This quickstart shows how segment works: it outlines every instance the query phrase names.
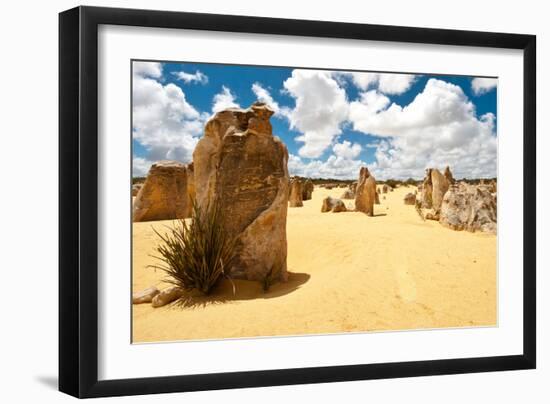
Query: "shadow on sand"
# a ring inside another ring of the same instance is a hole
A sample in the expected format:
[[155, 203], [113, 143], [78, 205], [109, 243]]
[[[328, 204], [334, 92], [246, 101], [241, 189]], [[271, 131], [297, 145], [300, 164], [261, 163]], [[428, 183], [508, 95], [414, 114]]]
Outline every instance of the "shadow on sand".
[[279, 297], [291, 293], [299, 288], [310, 279], [310, 275], [305, 273], [296, 273], [288, 272], [289, 277], [287, 282], [278, 282], [272, 285], [268, 291], [264, 291], [261, 283], [256, 281], [236, 280], [231, 281], [224, 279], [211, 294], [207, 296], [190, 293], [179, 300], [172, 305], [173, 308], [196, 308], [205, 307], [209, 305], [223, 304], [233, 301], [237, 301], [257, 299], [267, 299]]

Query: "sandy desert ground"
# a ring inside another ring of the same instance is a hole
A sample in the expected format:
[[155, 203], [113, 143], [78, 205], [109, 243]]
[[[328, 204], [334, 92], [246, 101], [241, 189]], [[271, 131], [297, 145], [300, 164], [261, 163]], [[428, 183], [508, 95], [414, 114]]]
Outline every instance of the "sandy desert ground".
[[[403, 203], [403, 196], [415, 188], [401, 187], [390, 193], [381, 195], [381, 205], [375, 205], [375, 218], [358, 212], [335, 213], [320, 213], [322, 201], [325, 196], [341, 197], [343, 188], [327, 189], [316, 187], [311, 201], [304, 201], [303, 208], [289, 208], [287, 224], [289, 282], [273, 285], [265, 294], [260, 283], [235, 280], [236, 292], [234, 296], [230, 282], [224, 281], [211, 297], [198, 297], [193, 307], [168, 306], [154, 309], [149, 304], [133, 305], [133, 343], [144, 342], [265, 336], [356, 332], [451, 327], [492, 326], [497, 322], [497, 277], [496, 254], [497, 243], [495, 235], [454, 231], [443, 227], [437, 222], [421, 220], [414, 207]], [[146, 267], [157, 262], [152, 256], [158, 239], [151, 227], [160, 229], [171, 221], [133, 223], [133, 293], [151, 286], [164, 287], [163, 272]], [[346, 205], [353, 206], [353, 200], [345, 200]]]

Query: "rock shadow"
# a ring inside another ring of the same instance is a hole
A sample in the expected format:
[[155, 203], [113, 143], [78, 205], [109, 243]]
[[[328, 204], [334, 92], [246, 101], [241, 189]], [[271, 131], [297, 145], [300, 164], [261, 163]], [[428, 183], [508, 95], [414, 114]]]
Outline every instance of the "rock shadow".
[[171, 306], [175, 308], [199, 308], [211, 305], [225, 304], [231, 302], [258, 299], [269, 299], [284, 296], [297, 290], [310, 279], [311, 275], [304, 273], [296, 273], [288, 272], [289, 277], [287, 282], [278, 282], [270, 286], [268, 290], [264, 291], [262, 283], [257, 281], [237, 280], [229, 280], [225, 279], [207, 296], [190, 292]]

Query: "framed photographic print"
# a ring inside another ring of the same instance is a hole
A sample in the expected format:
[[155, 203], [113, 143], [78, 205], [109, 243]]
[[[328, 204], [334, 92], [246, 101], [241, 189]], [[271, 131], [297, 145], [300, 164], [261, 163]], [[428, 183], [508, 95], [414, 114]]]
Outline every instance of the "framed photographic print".
[[157, 11], [79, 7], [59, 14], [60, 142], [60, 390], [78, 398], [524, 369], [536, 367], [535, 210], [535, 65], [536, 39], [530, 35], [493, 33]]

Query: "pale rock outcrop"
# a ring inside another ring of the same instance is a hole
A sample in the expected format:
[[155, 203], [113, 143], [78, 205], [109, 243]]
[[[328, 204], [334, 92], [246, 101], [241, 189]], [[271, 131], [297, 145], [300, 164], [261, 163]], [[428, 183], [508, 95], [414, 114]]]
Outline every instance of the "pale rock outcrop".
[[200, 207], [206, 207], [210, 203], [217, 203], [223, 215], [225, 229], [237, 238], [236, 251], [237, 259], [228, 271], [232, 277], [237, 278], [263, 281], [268, 275], [273, 279], [287, 280], [287, 250], [286, 221], [289, 195], [288, 154], [287, 148], [279, 138], [273, 135], [269, 120], [274, 112], [267, 105], [257, 102], [247, 109], [233, 108], [216, 113], [206, 124], [204, 135], [198, 143], [193, 154], [194, 168], [194, 179], [197, 202]]
[[375, 179], [369, 172], [367, 167], [362, 167], [360, 170], [359, 179], [356, 191], [355, 206], [356, 210], [365, 213], [369, 216], [374, 216], [374, 208], [373, 208], [376, 198], [376, 183]]
[[449, 189], [444, 198], [441, 207], [439, 220], [441, 224], [455, 230], [480, 231], [492, 233], [496, 233], [497, 229], [497, 209], [496, 196], [490, 192], [490, 186], [460, 185], [453, 185]]
[[138, 292], [133, 293], [132, 298], [132, 303], [135, 304], [147, 303], [151, 303], [153, 299], [156, 295], [160, 293], [160, 292], [157, 288], [153, 286]]
[[329, 197], [324, 198], [321, 210], [322, 213], [329, 212], [337, 213], [340, 212], [344, 212], [348, 211], [343, 201], [339, 199], [335, 198]]
[[432, 209], [432, 189], [433, 191], [431, 176], [431, 168], [426, 169], [426, 174], [422, 184], [419, 188], [421, 191], [421, 207], [425, 209]]
[[343, 199], [355, 199], [355, 193], [350, 189], [346, 189], [343, 193], [340, 198]]
[[432, 207], [436, 213], [439, 212], [443, 199], [445, 194], [449, 188], [449, 183], [445, 177], [436, 169], [431, 169], [432, 195]]
[[451, 183], [449, 179], [454, 182], [450, 169], [446, 167], [444, 176], [439, 170], [432, 168], [427, 168], [425, 177], [421, 187], [418, 188], [422, 191], [420, 197], [422, 208], [429, 209], [433, 209], [435, 214], [439, 212], [443, 198]]
[[171, 303], [179, 299], [184, 295], [184, 290], [176, 286], [173, 286], [168, 288], [161, 291], [152, 298], [152, 306], [155, 308], [161, 307]]
[[303, 202], [302, 198], [303, 194], [302, 183], [299, 178], [293, 178], [290, 182], [289, 203], [289, 207], [303, 207]]
[[176, 161], [165, 160], [154, 163], [150, 169], [146, 179], [135, 200], [133, 211], [133, 221], [138, 222], [158, 220], [179, 219], [189, 217], [191, 212], [187, 190], [188, 184], [187, 169], [185, 165]]
[[447, 181], [449, 185], [451, 185], [455, 182], [449, 166], [446, 166], [446, 167], [443, 174]]
[[416, 201], [416, 195], [413, 193], [407, 193], [404, 198], [404, 204], [407, 205], [415, 205]]
[[308, 178], [303, 182], [302, 187], [302, 200], [304, 201], [313, 199], [312, 198], [312, 194], [314, 190], [314, 185], [312, 181]]

